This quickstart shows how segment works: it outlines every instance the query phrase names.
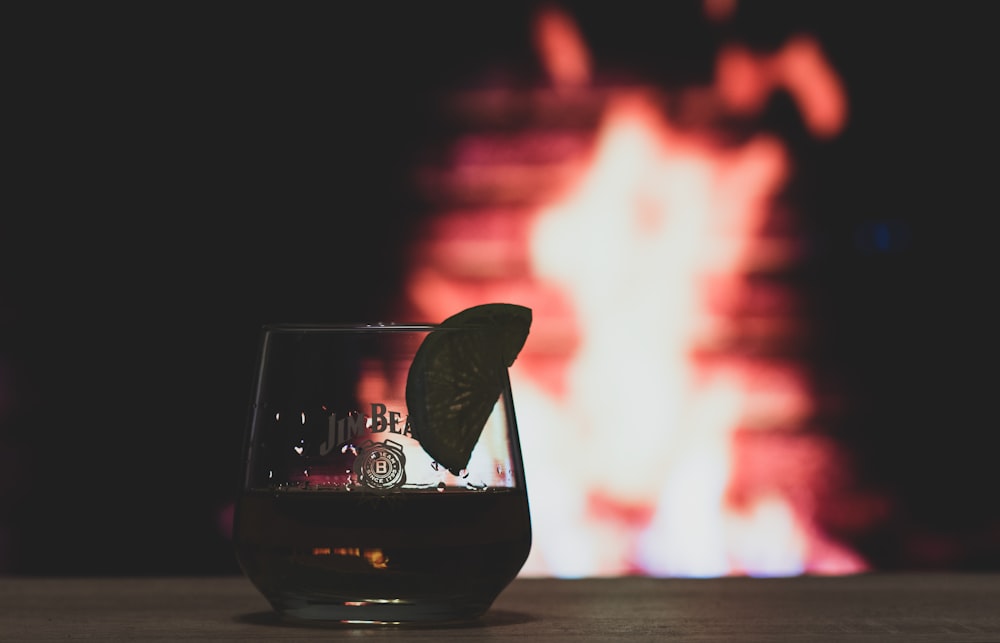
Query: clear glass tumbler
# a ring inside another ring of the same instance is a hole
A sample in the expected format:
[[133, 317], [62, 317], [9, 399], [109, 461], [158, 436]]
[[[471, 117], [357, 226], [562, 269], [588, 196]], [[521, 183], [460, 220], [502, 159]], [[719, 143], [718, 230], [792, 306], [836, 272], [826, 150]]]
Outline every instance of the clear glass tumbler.
[[[236, 556], [245, 574], [280, 614], [291, 619], [374, 623], [466, 621], [482, 615], [523, 566], [529, 552], [531, 536], [528, 502], [507, 369], [497, 352], [462, 355], [462, 347], [474, 345], [476, 329], [446, 329], [431, 325], [368, 325], [278, 324], [264, 326], [244, 451], [243, 481], [234, 524]], [[444, 338], [452, 351], [450, 366], [441, 371], [440, 359], [415, 359], [418, 349], [433, 332]], [[482, 386], [474, 381], [486, 371], [493, 386]], [[433, 442], [438, 456], [431, 456], [423, 446]], [[473, 425], [460, 430], [449, 426], [453, 422]]]

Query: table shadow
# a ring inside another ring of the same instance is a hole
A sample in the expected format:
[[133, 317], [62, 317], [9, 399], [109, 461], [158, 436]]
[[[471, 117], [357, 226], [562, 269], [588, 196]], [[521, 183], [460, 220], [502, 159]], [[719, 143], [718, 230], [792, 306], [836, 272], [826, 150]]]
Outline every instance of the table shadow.
[[372, 630], [423, 630], [446, 629], [483, 629], [524, 624], [537, 620], [537, 617], [525, 613], [502, 610], [491, 610], [480, 618], [466, 621], [393, 624], [379, 624], [347, 623], [335, 621], [310, 621], [287, 619], [273, 611], [261, 611], [237, 615], [234, 620], [245, 624], [305, 629]]

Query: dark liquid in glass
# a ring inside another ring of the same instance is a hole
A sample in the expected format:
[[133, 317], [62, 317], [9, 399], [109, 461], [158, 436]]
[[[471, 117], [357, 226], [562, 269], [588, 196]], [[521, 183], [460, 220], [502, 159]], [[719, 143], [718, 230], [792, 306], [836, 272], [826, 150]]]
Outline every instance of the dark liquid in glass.
[[246, 574], [278, 612], [297, 618], [370, 621], [462, 620], [483, 615], [503, 588], [515, 577], [528, 556], [531, 538], [527, 493], [518, 489], [491, 489], [480, 491], [449, 489], [443, 492], [432, 490], [380, 495], [357, 491], [247, 491], [237, 505], [234, 531], [237, 559]]

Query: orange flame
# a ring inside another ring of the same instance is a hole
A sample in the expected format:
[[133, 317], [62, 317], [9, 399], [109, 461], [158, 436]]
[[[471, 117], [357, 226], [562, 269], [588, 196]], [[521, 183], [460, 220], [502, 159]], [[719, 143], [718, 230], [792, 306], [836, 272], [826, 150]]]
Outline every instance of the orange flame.
[[312, 556], [330, 556], [332, 555], [364, 559], [373, 569], [387, 569], [389, 560], [382, 550], [377, 548], [372, 549], [350, 548], [313, 547], [312, 552]]
[[799, 36], [788, 41], [780, 51], [771, 55], [756, 55], [737, 44], [724, 47], [717, 60], [718, 93], [733, 112], [751, 115], [761, 111], [768, 96], [778, 89], [786, 89], [796, 102], [808, 131], [818, 138], [828, 139], [840, 133], [847, 122], [847, 104], [842, 81], [823, 55], [821, 48], [813, 37]]
[[534, 41], [545, 68], [548, 72], [553, 84], [558, 88], [582, 87], [589, 83], [591, 75], [591, 66], [590, 55], [573, 19], [562, 10], [556, 7], [543, 7], [536, 16], [534, 23]]
[[731, 18], [736, 11], [737, 7], [737, 0], [703, 0], [703, 11], [705, 16], [709, 21], [716, 22], [723, 22]]

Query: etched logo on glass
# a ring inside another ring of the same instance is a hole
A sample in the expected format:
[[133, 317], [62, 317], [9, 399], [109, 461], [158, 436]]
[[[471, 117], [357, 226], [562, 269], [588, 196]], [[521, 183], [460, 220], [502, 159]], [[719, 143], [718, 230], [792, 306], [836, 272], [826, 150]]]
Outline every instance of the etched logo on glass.
[[354, 463], [354, 471], [360, 483], [376, 491], [383, 491], [393, 489], [405, 483], [405, 459], [402, 446], [390, 439], [383, 442], [374, 442], [369, 440], [359, 445], [359, 454]]

